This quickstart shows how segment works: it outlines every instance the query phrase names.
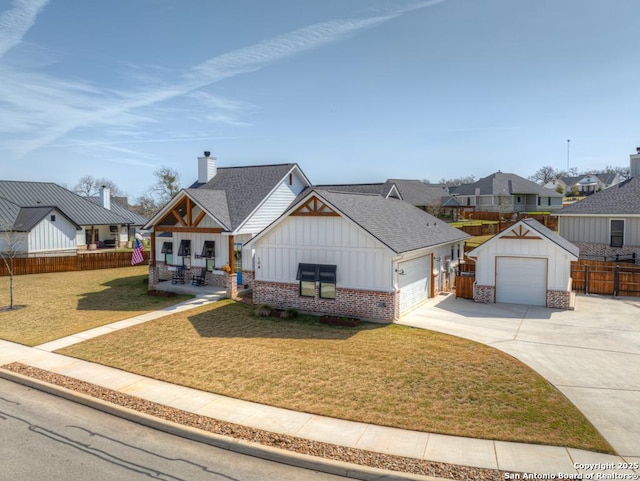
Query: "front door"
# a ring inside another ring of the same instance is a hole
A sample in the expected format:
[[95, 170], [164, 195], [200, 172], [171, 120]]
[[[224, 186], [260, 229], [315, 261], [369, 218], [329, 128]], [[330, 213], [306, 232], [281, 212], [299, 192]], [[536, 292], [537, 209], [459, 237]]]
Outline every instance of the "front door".
[[236, 273], [237, 277], [237, 285], [240, 286], [242, 285], [242, 243], [234, 243], [234, 253], [233, 251], [234, 259], [234, 269]]

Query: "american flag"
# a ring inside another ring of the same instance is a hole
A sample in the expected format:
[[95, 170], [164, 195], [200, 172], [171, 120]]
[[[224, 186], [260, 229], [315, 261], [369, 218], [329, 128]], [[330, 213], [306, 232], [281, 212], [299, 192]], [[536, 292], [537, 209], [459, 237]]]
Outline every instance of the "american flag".
[[136, 238], [133, 249], [132, 257], [131, 261], [131, 265], [135, 265], [139, 263], [144, 262], [143, 252], [144, 248], [144, 246], [140, 240]]

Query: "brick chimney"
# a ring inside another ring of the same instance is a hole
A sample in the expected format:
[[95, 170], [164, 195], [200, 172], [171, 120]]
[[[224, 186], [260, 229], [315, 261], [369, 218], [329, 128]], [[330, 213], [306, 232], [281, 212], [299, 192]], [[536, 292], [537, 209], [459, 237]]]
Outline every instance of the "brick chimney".
[[206, 183], [210, 180], [215, 176], [217, 172], [216, 157], [212, 157], [210, 151], [205, 151], [203, 157], [198, 157], [198, 183]]

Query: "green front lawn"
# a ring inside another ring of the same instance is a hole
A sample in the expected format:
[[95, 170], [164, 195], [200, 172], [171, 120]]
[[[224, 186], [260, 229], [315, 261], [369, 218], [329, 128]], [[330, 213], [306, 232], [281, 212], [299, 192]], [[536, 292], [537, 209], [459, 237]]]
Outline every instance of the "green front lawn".
[[402, 326], [365, 323], [356, 328], [333, 327], [320, 324], [315, 316], [303, 316], [290, 320], [254, 317], [249, 306], [226, 300], [152, 321], [68, 347], [58, 352], [181, 385], [274, 406], [368, 423], [422, 431], [480, 438], [558, 445], [612, 453], [611, 447], [585, 418], [561, 393], [528, 367], [508, 355], [487, 346], [440, 333]]
[[[189, 298], [191, 296], [178, 296], [168, 299], [146, 296], [147, 285], [142, 282], [148, 273], [147, 265], [126, 268], [14, 276], [14, 304], [24, 306], [20, 309], [0, 311], [0, 338], [27, 345], [37, 345], [89, 329], [175, 304]], [[0, 277], [0, 307], [9, 306], [9, 277]]]

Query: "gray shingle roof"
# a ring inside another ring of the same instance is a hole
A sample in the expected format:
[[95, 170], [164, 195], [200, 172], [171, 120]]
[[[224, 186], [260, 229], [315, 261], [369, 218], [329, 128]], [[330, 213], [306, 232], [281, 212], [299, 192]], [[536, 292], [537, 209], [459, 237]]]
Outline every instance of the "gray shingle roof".
[[379, 195], [349, 193], [314, 189], [317, 195], [324, 199], [341, 213], [353, 221], [396, 253], [403, 253], [418, 249], [468, 239], [469, 235], [460, 230], [453, 227], [410, 204], [402, 200], [390, 198], [386, 199]]
[[204, 208], [207, 212], [209, 214], [219, 221], [226, 230], [232, 230], [227, 201], [227, 196], [226, 192], [221, 190], [199, 189], [186, 189], [187, 194], [192, 197], [195, 202]]
[[347, 184], [319, 185], [312, 186], [319, 189], [346, 192], [377, 194], [386, 197], [390, 195], [395, 183], [387, 181], [388, 182], [382, 183]]
[[527, 194], [536, 194], [546, 197], [560, 197], [564, 196], [551, 189], [547, 189], [540, 185], [514, 174], [508, 173], [497, 172], [473, 183], [458, 186], [449, 190], [457, 195], [476, 195], [476, 189], [479, 189], [479, 195], [504, 195]]
[[640, 215], [640, 177], [635, 177], [593, 194], [581, 200], [554, 212], [555, 215]]
[[209, 200], [202, 199], [207, 204], [201, 204], [206, 210], [217, 211], [220, 221], [228, 223], [229, 230], [235, 230], [254, 211], [265, 198], [277, 185], [297, 164], [289, 163], [271, 165], [218, 168], [215, 176], [206, 184], [194, 183], [188, 191], [197, 190], [221, 191], [226, 193], [226, 202], [228, 214], [224, 215], [219, 208], [213, 205], [214, 200], [221, 198], [212, 196]]
[[403, 199], [404, 200], [415, 206], [423, 206], [440, 205], [442, 197], [448, 194], [446, 187], [440, 184], [428, 184], [416, 179], [387, 179], [387, 183], [395, 183]]
[[[0, 199], [7, 201], [18, 207], [54, 207], [77, 225], [103, 225], [124, 224], [128, 223], [126, 219], [54, 183], [11, 181], [0, 181]], [[16, 211], [11, 221], [15, 222]]]

